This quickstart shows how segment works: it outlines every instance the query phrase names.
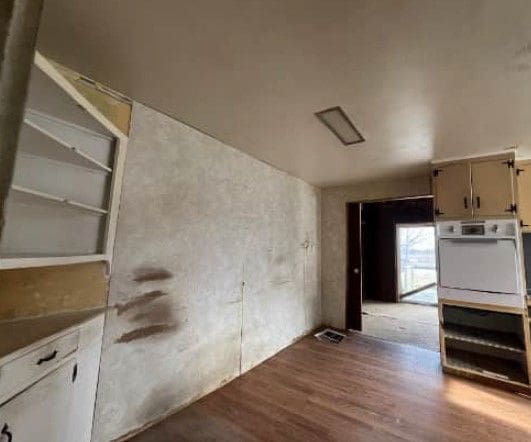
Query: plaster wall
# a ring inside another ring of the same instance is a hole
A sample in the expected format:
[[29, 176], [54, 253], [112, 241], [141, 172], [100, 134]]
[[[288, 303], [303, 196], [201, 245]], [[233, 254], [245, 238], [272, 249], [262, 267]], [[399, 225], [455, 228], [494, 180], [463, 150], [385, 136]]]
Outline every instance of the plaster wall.
[[136, 429], [208, 393], [253, 367], [321, 324], [320, 269], [320, 190], [145, 106], [134, 103], [131, 135], [126, 163], [107, 313], [94, 430], [95, 441], [111, 440]]
[[428, 174], [416, 177], [375, 181], [349, 186], [336, 187], [323, 189], [322, 194], [322, 299], [322, 314], [323, 323], [341, 329], [345, 328], [345, 306], [347, 267], [347, 220], [346, 203], [351, 202], [359, 202], [430, 194], [430, 179]]

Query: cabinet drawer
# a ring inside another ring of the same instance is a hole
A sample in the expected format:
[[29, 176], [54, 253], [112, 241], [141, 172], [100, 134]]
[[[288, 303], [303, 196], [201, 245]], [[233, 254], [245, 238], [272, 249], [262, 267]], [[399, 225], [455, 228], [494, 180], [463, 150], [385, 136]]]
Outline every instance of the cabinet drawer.
[[79, 341], [79, 330], [70, 333], [29, 352], [22, 356], [3, 365], [0, 369], [0, 398], [5, 398], [15, 394], [21, 389], [48, 372], [57, 365], [57, 363], [77, 350]]

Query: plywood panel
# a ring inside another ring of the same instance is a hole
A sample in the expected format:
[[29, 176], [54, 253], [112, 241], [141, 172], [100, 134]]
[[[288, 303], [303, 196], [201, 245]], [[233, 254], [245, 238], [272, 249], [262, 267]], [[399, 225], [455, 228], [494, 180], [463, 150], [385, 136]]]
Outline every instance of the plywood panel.
[[103, 86], [67, 68], [56, 63], [52, 63], [71, 84], [109, 120], [126, 135], [129, 135], [131, 112], [132, 106], [128, 99], [121, 97], [118, 93], [109, 90]]
[[105, 264], [97, 262], [78, 265], [7, 270], [0, 271], [0, 320], [78, 310], [100, 307], [105, 305], [108, 291], [108, 282], [105, 273]]

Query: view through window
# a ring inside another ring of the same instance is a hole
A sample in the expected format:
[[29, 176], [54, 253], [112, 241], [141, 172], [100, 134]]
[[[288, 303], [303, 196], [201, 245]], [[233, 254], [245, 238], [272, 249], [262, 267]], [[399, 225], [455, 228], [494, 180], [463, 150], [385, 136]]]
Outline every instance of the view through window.
[[401, 301], [409, 301], [430, 304], [436, 304], [436, 285], [437, 279], [435, 249], [435, 230], [433, 225], [427, 225], [415, 226], [409, 225], [407, 226], [397, 226], [399, 285], [399, 294]]

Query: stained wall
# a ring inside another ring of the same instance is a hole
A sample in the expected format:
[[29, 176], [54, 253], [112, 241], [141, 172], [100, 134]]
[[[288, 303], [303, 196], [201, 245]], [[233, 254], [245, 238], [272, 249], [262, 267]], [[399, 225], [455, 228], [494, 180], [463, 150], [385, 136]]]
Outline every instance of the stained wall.
[[145, 106], [135, 103], [123, 187], [111, 281], [95, 421], [95, 441], [105, 441], [118, 437], [191, 402], [253, 367], [321, 324], [320, 239], [320, 190]]

